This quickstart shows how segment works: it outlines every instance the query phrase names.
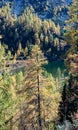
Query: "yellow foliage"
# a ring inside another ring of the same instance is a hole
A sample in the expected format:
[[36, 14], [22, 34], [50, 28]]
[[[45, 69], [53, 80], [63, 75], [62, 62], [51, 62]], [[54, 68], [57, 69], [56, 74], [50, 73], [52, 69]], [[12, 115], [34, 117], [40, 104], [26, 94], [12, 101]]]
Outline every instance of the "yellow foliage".
[[17, 98], [15, 90], [13, 85], [10, 85], [10, 92], [12, 95], [13, 99], [16, 99]]
[[12, 79], [12, 83], [15, 87], [16, 83], [16, 78], [14, 74], [11, 78]]

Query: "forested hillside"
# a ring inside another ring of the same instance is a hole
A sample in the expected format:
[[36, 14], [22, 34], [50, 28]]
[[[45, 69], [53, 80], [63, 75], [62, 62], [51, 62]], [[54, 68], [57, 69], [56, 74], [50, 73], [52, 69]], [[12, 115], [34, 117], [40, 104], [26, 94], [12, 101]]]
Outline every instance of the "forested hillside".
[[1, 0], [0, 3], [0, 130], [78, 130], [78, 0], [47, 0], [13, 0], [15, 1], [7, 0]]

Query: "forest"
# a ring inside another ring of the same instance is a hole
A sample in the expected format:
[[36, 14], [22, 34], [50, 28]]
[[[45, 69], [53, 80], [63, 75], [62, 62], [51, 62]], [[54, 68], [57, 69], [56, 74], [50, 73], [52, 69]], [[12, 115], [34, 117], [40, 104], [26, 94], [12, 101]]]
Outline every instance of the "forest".
[[[0, 0], [0, 130], [78, 130], [78, 0], [71, 0], [67, 1], [58, 0], [52, 1], [54, 0], [19, 0], [24, 2], [20, 5], [18, 0], [12, 1]], [[14, 2], [18, 1], [17, 2], [16, 8]], [[66, 3], [62, 2], [66, 1]]]

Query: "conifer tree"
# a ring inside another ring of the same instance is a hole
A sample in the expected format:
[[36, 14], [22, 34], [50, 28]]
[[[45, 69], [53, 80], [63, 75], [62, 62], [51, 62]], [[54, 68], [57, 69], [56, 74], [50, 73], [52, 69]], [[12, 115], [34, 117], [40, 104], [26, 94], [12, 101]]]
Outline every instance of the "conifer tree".
[[[23, 110], [22, 108], [23, 113], [22, 117], [23, 119], [23, 123], [26, 128], [31, 128], [33, 130], [37, 129], [42, 130], [48, 127], [52, 121], [56, 119], [57, 115], [58, 106], [60, 98], [60, 94], [58, 93], [59, 92], [55, 93], [56, 88], [55, 87], [55, 81], [51, 78], [53, 77], [49, 76], [48, 77], [43, 74], [42, 63], [43, 65], [46, 61], [38, 45], [35, 45], [32, 50], [30, 56], [29, 55], [28, 60], [26, 68], [26, 74], [25, 81], [24, 79], [25, 84], [19, 92], [21, 92], [24, 97], [24, 102], [22, 102], [23, 106]], [[23, 129], [23, 128], [24, 127], [20, 128]], [[58, 98], [59, 96], [59, 100]], [[55, 113], [54, 111], [55, 109]], [[47, 126], [46, 124], [47, 122]]]
[[75, 78], [71, 77], [70, 78], [66, 84], [64, 85], [62, 95], [62, 102], [61, 100], [59, 108], [60, 122], [63, 123], [65, 123], [63, 122], [67, 120], [70, 121], [72, 123], [73, 123], [75, 122], [73, 121], [78, 119], [78, 85], [77, 87], [78, 83], [77, 80]]
[[10, 55], [11, 54], [9, 51], [7, 55], [6, 52], [3, 46], [1, 44], [0, 49], [0, 67], [1, 71], [0, 78], [0, 130], [7, 130], [8, 128], [8, 124], [7, 126], [6, 121], [9, 117], [9, 115], [10, 117], [12, 113], [11, 108], [12, 105], [14, 100], [13, 101], [12, 94], [10, 91], [11, 79], [11, 75], [10, 77], [9, 71], [7, 74], [7, 68], [6, 64], [9, 60], [11, 58]]
[[[26, 67], [27, 73], [25, 79], [25, 85], [23, 90], [25, 93], [25, 90], [27, 94], [26, 97], [29, 101], [27, 102], [28, 106], [27, 105], [28, 109], [28, 112], [30, 108], [30, 111], [33, 110], [33, 113], [31, 117], [30, 118], [30, 114], [29, 116], [31, 121], [30, 121], [32, 124], [32, 128], [33, 126], [35, 130], [37, 126], [37, 129], [42, 130], [42, 126], [41, 111], [41, 97], [40, 93], [41, 87], [40, 82], [41, 78], [40, 80], [41, 72], [41, 66], [44, 62], [43, 55], [37, 45], [35, 45], [32, 50], [31, 53], [30, 57], [28, 61], [29, 62], [27, 68]], [[33, 118], [32, 116], [34, 115], [35, 117]], [[30, 122], [26, 123], [29, 124], [29, 123]]]
[[70, 47], [71, 46], [67, 54], [67, 62], [66, 62], [70, 68], [71, 73], [76, 75], [77, 74], [78, 76], [78, 65], [77, 61], [78, 57], [78, 1], [77, 0], [73, 0], [73, 2], [71, 6], [69, 8], [69, 13], [68, 11], [69, 16], [69, 20], [67, 22], [67, 29], [66, 27], [67, 30], [65, 34], [67, 42], [70, 43]]
[[[69, 20], [67, 22], [67, 28], [66, 28], [67, 30], [65, 34], [66, 39], [69, 44], [70, 42], [70, 49], [68, 51], [67, 55], [66, 60], [65, 60], [69, 68], [70, 72], [70, 76], [68, 81], [65, 82], [67, 82], [63, 89], [62, 97], [62, 101], [60, 107], [60, 121], [64, 123], [65, 120], [67, 120], [71, 122], [72, 124], [74, 120], [78, 118], [78, 95], [77, 91], [78, 93], [78, 80], [77, 82], [78, 76], [78, 59], [77, 61], [78, 57], [78, 25], [77, 27], [78, 23], [78, 2], [77, 0], [73, 0], [73, 2], [72, 4], [69, 8], [69, 13], [68, 11], [69, 16]], [[77, 118], [75, 118], [75, 114], [77, 117]]]

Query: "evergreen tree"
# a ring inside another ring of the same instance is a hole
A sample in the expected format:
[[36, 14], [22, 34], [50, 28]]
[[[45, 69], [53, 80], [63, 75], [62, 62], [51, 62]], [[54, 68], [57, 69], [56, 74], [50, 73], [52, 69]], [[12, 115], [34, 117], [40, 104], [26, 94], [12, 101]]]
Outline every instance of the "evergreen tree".
[[61, 100], [59, 108], [60, 122], [63, 123], [65, 123], [63, 122], [67, 120], [70, 121], [71, 123], [75, 122], [73, 121], [78, 118], [78, 83], [75, 78], [71, 77], [70, 78], [66, 84], [64, 85], [62, 95], [62, 102]]

